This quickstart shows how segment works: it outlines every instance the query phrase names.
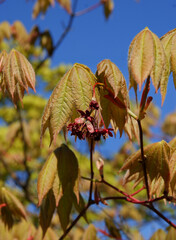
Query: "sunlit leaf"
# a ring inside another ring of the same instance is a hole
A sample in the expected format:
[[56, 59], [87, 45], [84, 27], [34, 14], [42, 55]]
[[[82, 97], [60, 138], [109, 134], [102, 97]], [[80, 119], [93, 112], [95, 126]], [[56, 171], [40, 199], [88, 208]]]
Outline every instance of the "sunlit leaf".
[[97, 240], [96, 234], [97, 232], [95, 226], [92, 224], [90, 224], [86, 230], [83, 236], [83, 240]]
[[74, 110], [83, 110], [83, 111], [87, 109], [92, 98], [92, 93], [93, 87], [96, 82], [96, 78], [89, 68], [83, 65], [79, 64], [75, 64], [63, 77], [59, 82], [55, 89], [54, 89], [52, 94], [45, 108], [42, 120], [41, 139], [45, 131], [48, 127], [50, 132], [51, 141], [56, 139], [57, 135], [68, 121], [72, 118], [74, 112], [77, 112]]
[[52, 153], [47, 160], [43, 166], [43, 167], [39, 174], [37, 186], [38, 194], [38, 205], [40, 206], [44, 197], [52, 187], [54, 182], [55, 176], [57, 169], [57, 156], [56, 158], [55, 153]]
[[[156, 92], [157, 92], [159, 85], [163, 70], [163, 69], [165, 66], [167, 59], [164, 50], [163, 46], [159, 38], [155, 34], [151, 32], [152, 33], [154, 48], [154, 64], [150, 75], [151, 75], [152, 82], [155, 88]], [[167, 78], [168, 79], [169, 75]]]
[[49, 6], [54, 5], [54, 0], [37, 0], [37, 1], [33, 9], [33, 15], [32, 13], [33, 18], [36, 18], [40, 13], [45, 14], [45, 13], [47, 10]]
[[3, 39], [3, 38], [10, 39], [11, 35], [11, 28], [9, 22], [5, 21], [1, 23], [0, 26], [0, 41], [4, 40]]
[[[171, 155], [171, 149], [169, 145], [163, 140], [160, 142], [154, 143], [149, 145], [144, 148], [144, 153], [146, 157], [146, 166], [149, 185], [150, 186], [153, 180], [155, 181], [160, 177], [162, 177], [164, 181], [165, 187], [165, 191], [168, 191], [169, 187], [170, 179], [170, 175], [169, 162]], [[141, 160], [141, 152], [140, 150], [130, 156], [125, 163], [121, 169], [122, 170], [128, 170], [124, 177], [124, 181], [125, 183], [131, 181], [131, 180], [135, 180], [136, 184], [134, 185], [136, 185], [143, 180], [143, 172]]]
[[18, 21], [15, 21], [11, 27], [11, 31], [14, 38], [15, 39], [21, 44], [23, 44], [27, 43], [28, 39], [28, 34], [22, 22]]
[[162, 131], [166, 134], [172, 137], [176, 135], [176, 113], [174, 112], [169, 114], [165, 117], [165, 118], [162, 125]]
[[166, 238], [166, 232], [164, 230], [160, 229], [158, 229], [152, 236], [150, 239], [151, 240], [165, 240]]
[[165, 239], [166, 240], [175, 240], [176, 238], [176, 230], [174, 228], [170, 227], [167, 235]]
[[154, 44], [152, 34], [148, 28], [147, 27], [143, 30], [136, 36], [134, 41], [132, 41], [132, 47], [130, 47], [130, 51], [128, 59], [128, 64], [129, 72], [130, 74], [139, 85], [139, 89], [141, 89], [142, 85], [146, 78], [150, 75], [154, 62], [154, 53], [153, 48], [154, 50]]
[[14, 49], [12, 49], [7, 58], [3, 67], [3, 77], [4, 87], [5, 89], [9, 94], [11, 98], [15, 105], [19, 100], [20, 100], [22, 104], [22, 99], [24, 95], [24, 93], [25, 89], [28, 93], [28, 87], [29, 87], [35, 91], [35, 73], [32, 66], [24, 56], [20, 53]]
[[70, 15], [72, 11], [71, 4], [71, 0], [57, 0], [62, 7], [63, 7]]
[[123, 96], [123, 100], [126, 104], [127, 106], [128, 98], [128, 92], [126, 83], [125, 79], [123, 75], [116, 65], [114, 63], [107, 59], [103, 60], [97, 65], [97, 75], [100, 79], [101, 82], [103, 82], [107, 81], [110, 85], [114, 91], [114, 97], [115, 99], [120, 91], [122, 96]]

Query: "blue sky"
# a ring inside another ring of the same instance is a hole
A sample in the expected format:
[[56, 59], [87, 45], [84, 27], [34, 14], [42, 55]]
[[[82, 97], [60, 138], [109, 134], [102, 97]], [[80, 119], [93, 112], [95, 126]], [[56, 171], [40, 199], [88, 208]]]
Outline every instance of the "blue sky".
[[[175, 28], [176, 12], [176, 0], [141, 0], [137, 2], [136, 0], [114, 0], [115, 8], [112, 14], [108, 20], [105, 19], [102, 6], [95, 10], [82, 16], [75, 18], [72, 28], [60, 47], [55, 53], [52, 60], [52, 66], [56, 66], [62, 63], [69, 63], [73, 64], [77, 62], [87, 65], [95, 73], [97, 64], [104, 59], [109, 59], [116, 64], [124, 75], [127, 81], [127, 85], [129, 85], [128, 78], [127, 58], [128, 52], [128, 48], [134, 36], [147, 26], [152, 31], [160, 37], [170, 30]], [[29, 32], [34, 24], [38, 24], [42, 31], [49, 29], [50, 30], [55, 42], [57, 41], [68, 21], [69, 17], [67, 13], [56, 3], [54, 8], [50, 7], [45, 16], [40, 16], [36, 19], [32, 19], [32, 11], [35, 1], [33, 0], [5, 0], [4, 4], [0, 4], [0, 22], [7, 20], [11, 23], [17, 20], [21, 20]], [[173, 98], [175, 98], [175, 91], [171, 76], [169, 83], [168, 91], [164, 105], [161, 114], [162, 120], [166, 114], [174, 110]], [[109, 139], [107, 144], [102, 147], [107, 156], [117, 151], [119, 144], [119, 136], [117, 135], [116, 141]], [[99, 0], [79, 0], [77, 11], [81, 10], [93, 4]], [[154, 98], [153, 102], [160, 106], [161, 106], [161, 98], [160, 94], [154, 94]], [[130, 90], [130, 95], [134, 98], [133, 90]]]

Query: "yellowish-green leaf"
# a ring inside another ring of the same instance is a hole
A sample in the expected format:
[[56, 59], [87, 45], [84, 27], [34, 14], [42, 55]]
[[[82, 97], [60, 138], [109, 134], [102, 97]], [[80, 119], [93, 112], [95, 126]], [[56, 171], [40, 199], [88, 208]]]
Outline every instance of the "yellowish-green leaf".
[[59, 178], [58, 174], [56, 172], [55, 176], [52, 188], [53, 192], [55, 198], [56, 206], [57, 207], [61, 197], [62, 197], [62, 188]]
[[163, 70], [164, 65], [165, 67], [165, 62], [167, 61], [163, 46], [160, 40], [157, 36], [157, 35], [151, 32], [152, 33], [154, 48], [154, 63], [151, 74], [151, 78], [156, 91], [157, 92], [162, 74]]
[[15, 40], [16, 39], [20, 44], [24, 45], [23, 44], [27, 43], [28, 39], [28, 34], [23, 24], [21, 24], [23, 23], [19, 21], [15, 21], [12, 26], [11, 28], [12, 34]]
[[165, 240], [166, 238], [166, 232], [164, 230], [160, 229], [158, 229], [152, 236], [150, 239], [151, 240]]
[[16, 105], [19, 99], [22, 103], [22, 99], [24, 95], [24, 93], [25, 89], [28, 93], [28, 87], [32, 88], [35, 92], [35, 73], [32, 66], [24, 56], [13, 48], [6, 59], [3, 69], [3, 80], [5, 87], [6, 90], [9, 94], [12, 100]]
[[146, 78], [150, 75], [154, 62], [154, 53], [153, 48], [154, 50], [154, 44], [152, 34], [150, 30], [147, 27], [143, 30], [136, 36], [134, 41], [132, 41], [132, 46], [130, 46], [130, 51], [128, 60], [128, 64], [129, 72], [137, 83], [139, 84], [139, 89], [141, 89], [142, 85]]
[[43, 200], [40, 211], [40, 224], [42, 228], [43, 232], [43, 235], [44, 237], [47, 230], [51, 223], [52, 218], [56, 207], [56, 204], [54, 196], [52, 190], [50, 190], [47, 195], [45, 199]]
[[165, 64], [164, 64], [162, 73], [160, 81], [160, 89], [162, 100], [162, 105], [163, 105], [165, 98], [166, 95], [168, 82], [170, 73], [170, 66], [169, 62], [167, 58], [165, 58]]
[[[72, 117], [73, 113], [77, 110], [83, 110], [83, 111], [87, 109], [92, 98], [92, 93], [93, 87], [96, 82], [96, 78], [89, 68], [84, 65], [78, 64], [74, 64], [74, 66], [65, 74], [56, 87], [53, 91], [52, 95], [51, 95], [47, 105], [46, 105], [42, 119], [41, 139], [47, 127], [48, 127], [50, 132], [51, 141], [56, 139], [57, 135], [61, 130], [68, 122]], [[98, 98], [98, 90], [96, 90], [96, 94]]]
[[171, 70], [173, 73], [173, 79], [175, 88], [176, 90], [176, 34], [175, 34], [172, 39], [171, 52]]
[[160, 38], [162, 43], [167, 57], [170, 64], [171, 51], [172, 43], [172, 39], [173, 37], [176, 33], [176, 29], [174, 29], [168, 32], [163, 36]]
[[123, 75], [116, 65], [109, 60], [107, 59], [106, 59], [102, 61], [97, 65], [97, 74], [99, 78], [100, 81], [103, 82], [106, 80], [106, 82], [108, 82], [114, 91], [114, 97], [115, 99], [120, 91], [123, 98], [123, 99], [127, 106], [128, 98], [128, 92], [126, 83], [125, 79]]
[[57, 156], [56, 158], [55, 153], [52, 153], [47, 160], [43, 166], [43, 167], [39, 174], [37, 185], [38, 195], [38, 205], [40, 206], [42, 202], [43, 199], [50, 189], [52, 188], [55, 177], [55, 175], [57, 171]]
[[33, 9], [33, 15], [32, 13], [33, 18], [36, 18], [40, 13], [45, 14], [45, 13], [50, 5], [54, 5], [54, 0], [37, 0], [37, 1]]
[[9, 23], [10, 22], [5, 21], [1, 23], [0, 26], [0, 41], [4, 39], [2, 38], [5, 38], [10, 39], [11, 35], [11, 27]]
[[[149, 188], [152, 183], [153, 179], [155, 182], [161, 176], [164, 181], [165, 187], [164, 191], [169, 191], [170, 175], [169, 161], [171, 157], [171, 149], [169, 145], [163, 140], [160, 142], [154, 143], [149, 145], [144, 148], [144, 153], [146, 157], [146, 166], [149, 185]], [[140, 150], [130, 156], [122, 167], [121, 170], [128, 170], [126, 174], [125, 173], [124, 181], [125, 183], [131, 181], [131, 180], [135, 180], [136, 184], [134, 185], [138, 185], [143, 179], [143, 173], [141, 161], [141, 152]]]
[[4, 223], [10, 228], [12, 227], [14, 218], [20, 219], [22, 218], [26, 218], [26, 212], [23, 205], [21, 203], [17, 198], [4, 187], [3, 186], [0, 190], [0, 204], [5, 203], [6, 205], [5, 207], [1, 208], [1, 217]]
[[[106, 127], [108, 127], [111, 122], [113, 128], [115, 133], [116, 133], [119, 128], [120, 135], [121, 137], [124, 127], [127, 117], [127, 112], [126, 108], [121, 108], [112, 103], [111, 101], [103, 97], [107, 93], [103, 90], [102, 89], [100, 93], [101, 95], [101, 102], [102, 112], [102, 116], [104, 120]], [[120, 95], [121, 94], [118, 94], [118, 98]], [[122, 96], [121, 99], [123, 99]]]
[[86, 230], [83, 236], [83, 240], [97, 240], [96, 233], [97, 235], [97, 232], [95, 226], [92, 224], [90, 224]]
[[165, 239], [166, 240], [175, 240], [176, 238], [176, 230], [174, 228], [170, 227], [167, 235]]

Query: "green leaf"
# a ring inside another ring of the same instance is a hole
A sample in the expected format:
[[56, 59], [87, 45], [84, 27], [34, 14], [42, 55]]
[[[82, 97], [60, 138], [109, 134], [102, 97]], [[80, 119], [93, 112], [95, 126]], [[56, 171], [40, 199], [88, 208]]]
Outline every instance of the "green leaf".
[[[169, 145], [163, 140], [160, 142], [154, 143], [149, 145], [144, 148], [144, 153], [146, 157], [146, 167], [149, 186], [151, 185], [153, 180], [156, 181], [161, 176], [164, 181], [165, 187], [165, 191], [169, 190], [170, 177], [170, 173], [169, 162], [171, 155], [171, 149]], [[124, 183], [128, 182], [132, 180], [135, 180], [135, 186], [139, 184], [143, 179], [143, 171], [141, 161], [141, 152], [140, 150], [130, 156], [122, 167], [121, 170], [128, 170], [124, 178]]]
[[[96, 82], [96, 78], [89, 68], [84, 65], [78, 64], [74, 64], [74, 66], [65, 74], [56, 87], [53, 91], [52, 95], [51, 95], [47, 105], [46, 105], [42, 119], [41, 140], [47, 127], [50, 132], [51, 142], [56, 139], [57, 135], [73, 116], [73, 113], [77, 110], [83, 110], [83, 111], [87, 109], [92, 98], [92, 93], [93, 87]], [[98, 97], [98, 90], [96, 90], [97, 95]]]
[[63, 230], [64, 231], [65, 231], [69, 223], [71, 211], [73, 202], [71, 196], [74, 193], [71, 193], [71, 188], [68, 184], [67, 187], [64, 191], [64, 193], [59, 202], [59, 204], [57, 208], [57, 210], [59, 217], [60, 223]]
[[[85, 202], [81, 194], [79, 194], [79, 201], [78, 203], [77, 198], [74, 193], [73, 198], [73, 202], [74, 206], [78, 213], [80, 213], [85, 207]], [[86, 222], [87, 222], [87, 218], [85, 213], [83, 216]]]
[[151, 240], [165, 240], [166, 238], [166, 234], [164, 230], [160, 229], [158, 229], [152, 236], [150, 239]]
[[[60, 147], [55, 150], [55, 154], [58, 160], [57, 165], [59, 180], [61, 184], [63, 192], [63, 195], [66, 188], [67, 190], [67, 186], [70, 185], [73, 191], [75, 190], [74, 188], [77, 180], [79, 176], [78, 173], [78, 162], [76, 157], [74, 153], [69, 149], [67, 145], [63, 144]], [[77, 196], [77, 189], [75, 193]]]
[[47, 160], [43, 166], [42, 170], [40, 171], [37, 184], [38, 198], [38, 206], [40, 206], [42, 202], [43, 199], [50, 189], [52, 188], [55, 177], [55, 176], [57, 169], [57, 158], [55, 154], [56, 153], [52, 153]]
[[35, 5], [33, 9], [33, 12], [32, 17], [35, 18], [40, 14], [40, 13], [45, 14], [45, 13], [50, 5], [54, 5], [54, 0], [37, 0]]
[[3, 38], [5, 38], [10, 39], [11, 35], [11, 27], [9, 23], [10, 22], [5, 21], [1, 23], [0, 26], [0, 39], [2, 42]]
[[0, 190], [0, 204], [5, 203], [6, 205], [5, 207], [1, 208], [1, 215], [3, 222], [9, 227], [7, 228], [11, 228], [13, 224], [14, 218], [20, 219], [22, 218], [26, 219], [26, 212], [23, 206], [19, 200], [11, 193], [4, 187], [3, 186]]
[[97, 232], [95, 226], [92, 224], [90, 224], [86, 230], [83, 236], [83, 240], [97, 240], [96, 234]]
[[12, 49], [8, 56], [7, 55], [6, 60], [4, 64], [2, 72], [3, 72], [3, 78], [4, 88], [9, 94], [11, 98], [15, 105], [20, 99], [21, 103], [22, 103], [22, 99], [24, 95], [24, 93], [25, 89], [28, 93], [28, 87], [32, 88], [35, 93], [35, 73], [32, 66], [24, 56], [16, 50]]
[[[105, 90], [101, 90], [100, 93], [101, 98], [100, 98], [102, 110], [102, 116], [104, 120], [106, 127], [108, 127], [111, 122], [113, 128], [115, 133], [116, 133], [119, 128], [120, 136], [121, 136], [123, 132], [124, 126], [126, 122], [127, 118], [127, 109], [125, 108], [121, 108], [116, 105], [111, 101], [108, 99], [104, 98], [104, 96], [106, 93], [106, 91]], [[119, 99], [123, 101], [123, 98], [120, 92], [118, 95]]]
[[175, 240], [176, 238], [176, 230], [174, 228], [170, 227], [167, 235], [165, 239], [166, 240]]
[[176, 90], [176, 34], [175, 34], [172, 39], [171, 52], [171, 70], [173, 73], [173, 79], [175, 88]]
[[53, 192], [55, 198], [56, 206], [57, 207], [60, 200], [60, 197], [61, 199], [63, 193], [62, 192], [62, 188], [59, 178], [58, 174], [56, 172], [55, 176], [52, 188]]
[[108, 82], [114, 91], [114, 98], [116, 98], [119, 92], [120, 92], [123, 98], [123, 102], [127, 105], [128, 99], [128, 92], [126, 83], [125, 79], [123, 75], [116, 65], [114, 63], [107, 59], [106, 59], [102, 61], [97, 65], [97, 75], [99, 78], [101, 82], [102, 82], [106, 81], [104, 79]]
[[167, 59], [164, 50], [163, 46], [159, 38], [155, 34], [151, 32], [153, 38], [154, 50], [154, 64], [151, 73], [151, 78], [156, 91], [157, 92], [162, 74], [163, 70], [164, 65], [165, 66]]
[[147, 27], [139, 33], [132, 42], [132, 46], [129, 47], [130, 51], [128, 59], [128, 64], [129, 72], [130, 74], [139, 85], [139, 89], [141, 89], [142, 85], [146, 78], [150, 75], [154, 62], [154, 53], [153, 48], [154, 50], [154, 44], [152, 34], [148, 28]]
[[51, 222], [56, 206], [55, 200], [52, 190], [50, 190], [47, 195], [45, 199], [43, 200], [40, 210], [40, 224], [42, 228], [43, 232], [43, 235], [44, 237], [47, 230], [51, 223]]

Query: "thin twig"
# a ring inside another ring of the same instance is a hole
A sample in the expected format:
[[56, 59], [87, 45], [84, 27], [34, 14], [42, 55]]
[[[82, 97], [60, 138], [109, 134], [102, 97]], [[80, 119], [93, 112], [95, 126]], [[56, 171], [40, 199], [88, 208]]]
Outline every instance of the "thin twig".
[[91, 178], [90, 185], [89, 194], [89, 198], [88, 202], [89, 204], [92, 200], [93, 183], [94, 174], [93, 167], [93, 141], [95, 140], [91, 139], [90, 146], [90, 164]]
[[99, 2], [91, 6], [76, 13], [75, 12], [75, 16], [80, 16], [92, 11], [93, 10], [94, 10], [99, 7], [103, 4], [103, 1], [100, 0]]
[[145, 184], [146, 186], [148, 201], [150, 198], [149, 188], [147, 176], [146, 163], [146, 159], [144, 155], [143, 139], [143, 132], [141, 124], [141, 121], [138, 119], [137, 121], [139, 129], [140, 140], [140, 144], [141, 154], [142, 162], [141, 160], [143, 171]]

